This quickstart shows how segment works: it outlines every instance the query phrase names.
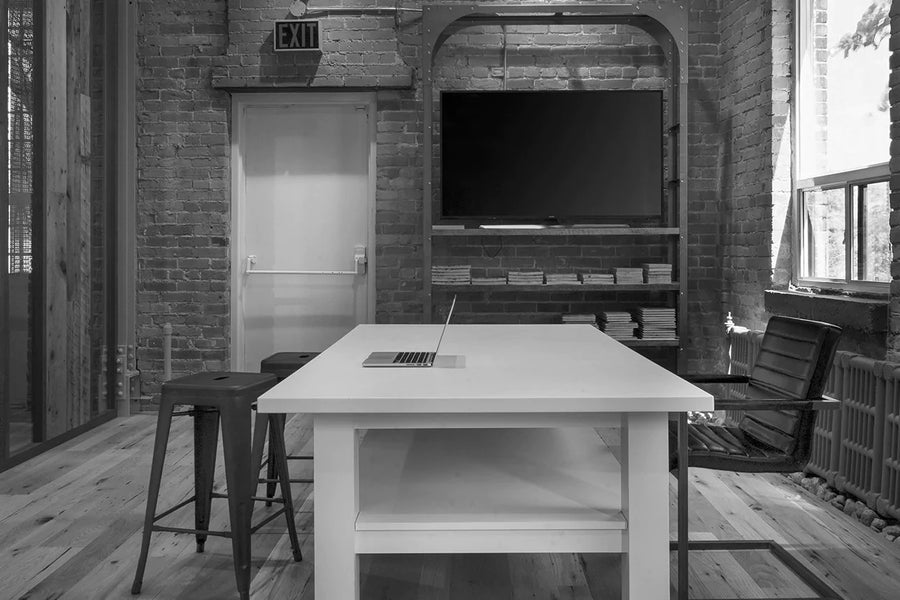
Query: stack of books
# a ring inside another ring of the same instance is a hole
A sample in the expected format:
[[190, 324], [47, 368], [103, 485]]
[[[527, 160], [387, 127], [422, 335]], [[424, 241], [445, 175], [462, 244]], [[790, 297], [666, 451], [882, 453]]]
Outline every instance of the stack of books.
[[597, 327], [597, 319], [595, 314], [581, 314], [571, 313], [562, 315], [562, 322], [565, 324], [588, 324]]
[[581, 277], [583, 284], [615, 284], [615, 276], [611, 273], [582, 273]]
[[643, 268], [644, 282], [650, 284], [659, 284], [672, 283], [672, 265], [668, 263], [646, 263], [641, 267]]
[[442, 266], [434, 265], [431, 271], [433, 285], [462, 285], [471, 283], [471, 269], [470, 265], [460, 265]]
[[471, 279], [471, 285], [506, 285], [506, 277], [501, 276], [499, 277], [477, 277]]
[[633, 319], [631, 313], [624, 311], [603, 311], [600, 315], [600, 330], [616, 340], [624, 340], [635, 339], [635, 331], [638, 325]]
[[579, 284], [580, 282], [576, 273], [548, 273], [546, 276], [546, 285], [560, 285]]
[[510, 285], [542, 285], [544, 282], [544, 276], [542, 271], [510, 271], [507, 276], [507, 280]]
[[638, 337], [642, 339], [662, 340], [677, 339], [676, 332], [676, 320], [674, 308], [655, 308], [641, 307], [636, 309], [635, 313], [635, 317], [638, 323]]
[[615, 268], [615, 284], [639, 284], [643, 283], [643, 269], [638, 267], [636, 268], [623, 268]]

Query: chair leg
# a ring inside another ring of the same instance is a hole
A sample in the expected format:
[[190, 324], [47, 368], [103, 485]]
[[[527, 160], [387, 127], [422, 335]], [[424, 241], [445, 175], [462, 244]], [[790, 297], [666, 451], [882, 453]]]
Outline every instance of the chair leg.
[[150, 537], [152, 532], [168, 441], [173, 409], [173, 405], [163, 399], [159, 409], [150, 476], [142, 537], [142, 544], [131, 592], [133, 594], [140, 594], [149, 549]]
[[294, 516], [293, 502], [287, 463], [283, 429], [284, 420], [282, 415], [273, 414], [270, 418], [270, 435], [269, 440], [270, 448], [274, 448], [274, 452], [276, 457], [281, 490], [283, 500], [289, 538], [291, 543], [294, 560], [298, 562], [302, 560], [302, 555], [298, 541]]
[[252, 500], [253, 484], [258, 479], [258, 471], [254, 472], [252, 468], [251, 417], [249, 406], [243, 407], [237, 406], [221, 410], [224, 455], [232, 542], [236, 583], [241, 600], [249, 600], [251, 547], [250, 534], [253, 504]]
[[677, 596], [678, 600], [688, 600], [689, 576], [689, 550], [688, 511], [688, 433], [687, 412], [679, 413], [677, 437], [678, 451], [677, 508], [677, 541], [678, 583]]
[[[195, 528], [199, 531], [205, 531], [209, 530], [215, 466], [218, 438], [219, 416], [218, 410], [207, 408], [201, 406], [194, 409], [194, 459], [195, 481]], [[205, 542], [207, 538], [207, 533], [196, 533], [196, 548], [198, 553], [204, 552]]]

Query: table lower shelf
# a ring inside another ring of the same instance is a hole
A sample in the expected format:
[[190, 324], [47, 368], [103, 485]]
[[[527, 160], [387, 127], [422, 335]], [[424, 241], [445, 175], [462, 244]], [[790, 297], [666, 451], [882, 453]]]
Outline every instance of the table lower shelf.
[[482, 429], [368, 430], [359, 450], [360, 509], [356, 524], [356, 548], [359, 553], [516, 552], [621, 552], [627, 523], [621, 511], [621, 475], [619, 463], [593, 429], [586, 427], [561, 429]]

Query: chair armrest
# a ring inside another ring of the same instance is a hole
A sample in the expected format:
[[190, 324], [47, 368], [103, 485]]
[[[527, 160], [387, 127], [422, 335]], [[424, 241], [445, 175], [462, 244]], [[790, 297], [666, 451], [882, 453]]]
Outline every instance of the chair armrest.
[[691, 383], [699, 383], [703, 384], [710, 383], [729, 383], [736, 384], [749, 382], [749, 376], [736, 374], [703, 374], [701, 373], [693, 374], [688, 373], [679, 376]]
[[715, 398], [714, 403], [715, 410], [741, 410], [745, 411], [760, 410], [831, 410], [839, 408], [841, 404], [839, 400], [825, 396], [820, 398], [803, 400], [784, 398], [771, 398], [733, 399]]

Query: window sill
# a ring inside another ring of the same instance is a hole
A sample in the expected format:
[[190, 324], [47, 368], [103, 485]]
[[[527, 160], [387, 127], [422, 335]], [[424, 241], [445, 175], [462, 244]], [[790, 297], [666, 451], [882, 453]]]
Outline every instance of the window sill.
[[798, 291], [766, 290], [764, 295], [766, 311], [772, 314], [805, 318], [828, 322], [846, 329], [851, 329], [862, 334], [885, 335], [888, 329], [889, 298], [870, 298], [830, 294], [818, 294]]

